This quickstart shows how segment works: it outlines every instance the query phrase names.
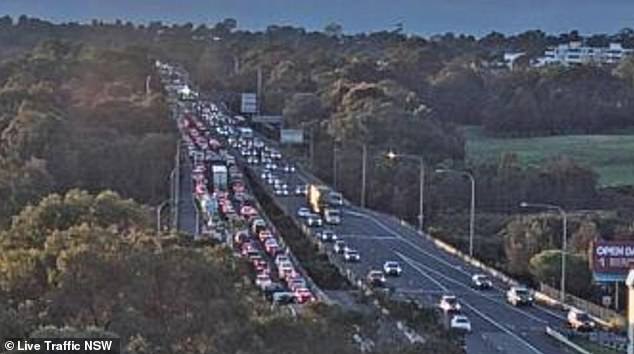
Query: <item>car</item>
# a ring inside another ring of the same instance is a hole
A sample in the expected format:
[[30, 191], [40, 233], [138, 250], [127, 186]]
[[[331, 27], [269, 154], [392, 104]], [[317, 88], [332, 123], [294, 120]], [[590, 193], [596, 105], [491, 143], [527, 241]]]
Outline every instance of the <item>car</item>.
[[450, 329], [455, 330], [467, 332], [471, 332], [471, 324], [469, 320], [466, 316], [462, 315], [456, 315], [451, 318], [450, 323]]
[[343, 254], [344, 250], [344, 249], [346, 246], [345, 241], [341, 240], [336, 240], [333, 247], [334, 252], [338, 254]]
[[288, 196], [289, 194], [289, 193], [288, 189], [281, 187], [275, 187], [274, 190], [274, 194], [278, 196]]
[[280, 152], [276, 150], [272, 149], [271, 149], [269, 154], [272, 160], [278, 160], [282, 159], [282, 156]]
[[370, 270], [367, 275], [367, 280], [371, 287], [381, 287], [385, 285], [386, 281], [386, 280], [385, 276], [383, 272], [379, 270]]
[[338, 238], [334, 231], [330, 230], [324, 230], [320, 233], [318, 233], [319, 239], [323, 242], [333, 242], [337, 240]]
[[276, 293], [281, 292], [286, 292], [289, 290], [281, 284], [276, 282], [272, 282], [267, 286], [265, 286], [262, 290], [264, 294], [266, 299], [270, 301], [273, 299], [273, 295]]
[[575, 309], [571, 309], [568, 313], [566, 322], [569, 327], [577, 331], [582, 332], [589, 332], [595, 330], [596, 324], [589, 315], [585, 312]]
[[271, 172], [267, 170], [265, 170], [261, 175], [261, 179], [266, 180], [268, 180], [271, 176]]
[[285, 279], [293, 274], [295, 270], [291, 262], [283, 262], [278, 265], [278, 277], [282, 279]]
[[273, 235], [271, 231], [267, 229], [263, 229], [265, 230], [261, 230], [258, 234], [258, 237], [261, 242], [265, 242], [268, 239], [272, 239], [273, 237]]
[[472, 284], [473, 288], [482, 290], [491, 289], [493, 285], [491, 280], [489, 279], [487, 275], [483, 274], [476, 274], [472, 276]]
[[360, 260], [360, 256], [359, 252], [353, 249], [352, 249], [349, 248], [345, 250], [343, 254], [344, 260], [347, 262], [359, 262]]
[[323, 222], [321, 218], [318, 214], [310, 213], [306, 218], [306, 222], [307, 226], [312, 227], [319, 227], [323, 225]]
[[303, 218], [309, 217], [308, 216], [312, 213], [310, 209], [306, 207], [299, 207], [297, 211], [297, 216]]
[[287, 280], [287, 283], [290, 290], [294, 291], [299, 288], [306, 288], [307, 286], [305, 279], [301, 277], [296, 277]]
[[281, 263], [286, 263], [286, 262], [290, 263], [290, 259], [287, 255], [283, 254], [280, 254], [275, 257], [275, 265], [279, 267]]
[[272, 284], [272, 281], [269, 275], [263, 273], [256, 275], [256, 278], [255, 283], [257, 287], [263, 290]]
[[282, 171], [286, 173], [294, 173], [296, 170], [295, 166], [291, 164], [286, 164], [281, 167]]
[[324, 221], [329, 224], [333, 225], [337, 225], [341, 223], [341, 214], [339, 210], [337, 209], [328, 208], [324, 210]]
[[507, 302], [515, 306], [527, 305], [528, 306], [532, 305], [533, 301], [532, 295], [529, 289], [525, 287], [519, 286], [512, 286], [506, 293], [506, 298]]
[[330, 204], [336, 206], [342, 206], [344, 203], [342, 194], [337, 192], [330, 192], [328, 197], [329, 203]]
[[314, 301], [314, 299], [313, 295], [308, 288], [298, 288], [294, 290], [295, 301], [300, 304], [303, 304], [309, 302]]
[[386, 261], [383, 266], [383, 270], [386, 275], [393, 276], [400, 276], [402, 272], [402, 269], [399, 263], [395, 261]]
[[308, 185], [303, 184], [301, 185], [297, 185], [295, 189], [295, 195], [301, 196], [302, 195], [306, 195], [308, 191]]
[[275, 304], [279, 305], [283, 305], [290, 304], [294, 302], [296, 298], [295, 293], [291, 292], [283, 291], [279, 292], [277, 292], [273, 293], [272, 298], [272, 302]]
[[450, 295], [443, 295], [440, 300], [439, 305], [439, 307], [443, 312], [448, 313], [459, 313], [461, 309], [461, 306], [456, 296]]
[[278, 168], [277, 164], [273, 163], [267, 163], [265, 166], [266, 169], [271, 170], [277, 170]]

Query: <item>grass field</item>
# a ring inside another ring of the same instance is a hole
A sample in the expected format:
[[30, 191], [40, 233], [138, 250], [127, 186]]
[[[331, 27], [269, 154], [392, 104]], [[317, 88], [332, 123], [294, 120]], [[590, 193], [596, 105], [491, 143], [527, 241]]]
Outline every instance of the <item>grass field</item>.
[[548, 137], [524, 138], [494, 138], [485, 136], [480, 127], [470, 127], [464, 127], [464, 132], [467, 139], [467, 155], [470, 160], [477, 161], [496, 160], [505, 152], [513, 152], [518, 155], [522, 163], [526, 165], [539, 164], [545, 159], [552, 156], [565, 155], [572, 158], [582, 165], [593, 168], [600, 176], [600, 185], [607, 186], [630, 185], [634, 184], [634, 134], [622, 135], [575, 135]]

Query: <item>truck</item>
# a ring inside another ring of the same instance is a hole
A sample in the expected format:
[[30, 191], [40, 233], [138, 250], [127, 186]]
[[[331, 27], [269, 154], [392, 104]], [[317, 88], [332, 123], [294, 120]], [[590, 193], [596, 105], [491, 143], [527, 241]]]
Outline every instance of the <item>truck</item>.
[[312, 184], [308, 186], [307, 199], [308, 204], [312, 212], [320, 215], [327, 224], [339, 224], [341, 220], [340, 211], [332, 205], [330, 195], [331, 197], [331, 191], [327, 186]]
[[222, 164], [213, 164], [211, 169], [212, 175], [212, 184], [214, 190], [224, 191], [228, 191], [228, 170], [226, 165]]

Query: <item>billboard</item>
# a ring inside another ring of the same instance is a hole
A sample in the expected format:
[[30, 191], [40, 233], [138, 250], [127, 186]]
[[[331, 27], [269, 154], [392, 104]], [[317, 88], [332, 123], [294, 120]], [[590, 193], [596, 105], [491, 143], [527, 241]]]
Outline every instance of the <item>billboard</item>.
[[241, 112], [244, 113], [248, 113], [252, 114], [257, 112], [257, 97], [255, 93], [242, 93], [241, 98]]
[[599, 240], [592, 243], [590, 261], [595, 280], [598, 282], [611, 282], [624, 281], [631, 267], [634, 268], [634, 241], [618, 240], [620, 241], [611, 241]]
[[303, 142], [303, 130], [301, 129], [281, 129], [280, 132], [280, 142], [283, 144], [302, 144]]

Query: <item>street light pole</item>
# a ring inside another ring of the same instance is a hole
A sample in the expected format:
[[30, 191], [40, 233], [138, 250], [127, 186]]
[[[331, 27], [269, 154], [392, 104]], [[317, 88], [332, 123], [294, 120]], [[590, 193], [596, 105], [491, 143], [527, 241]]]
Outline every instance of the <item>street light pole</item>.
[[565, 211], [562, 207], [555, 205], [548, 204], [532, 203], [522, 202], [519, 206], [524, 208], [529, 207], [543, 208], [550, 210], [555, 210], [561, 214], [562, 220], [562, 240], [561, 259], [560, 294], [560, 302], [565, 303], [566, 287], [566, 264], [567, 242], [567, 215]]
[[156, 216], [156, 228], [157, 236], [160, 235], [161, 229], [161, 213], [163, 208], [170, 203], [170, 200], [165, 200], [157, 207]]
[[474, 252], [474, 243], [475, 221], [475, 206], [476, 196], [475, 189], [476, 185], [475, 183], [475, 179], [472, 173], [468, 171], [460, 171], [449, 169], [438, 169], [434, 172], [439, 173], [457, 173], [466, 176], [470, 179], [471, 189], [470, 210], [469, 233], [469, 256], [473, 258]]
[[360, 203], [362, 208], [365, 208], [366, 204], [366, 184], [367, 162], [367, 145], [364, 143], [362, 146], [362, 175], [361, 196], [361, 203]]
[[388, 159], [393, 160], [398, 158], [407, 159], [417, 162], [419, 165], [419, 203], [418, 226], [419, 232], [422, 234], [424, 230], [424, 196], [425, 174], [425, 165], [424, 158], [418, 155], [404, 154], [399, 154], [389, 151], [386, 155]]

